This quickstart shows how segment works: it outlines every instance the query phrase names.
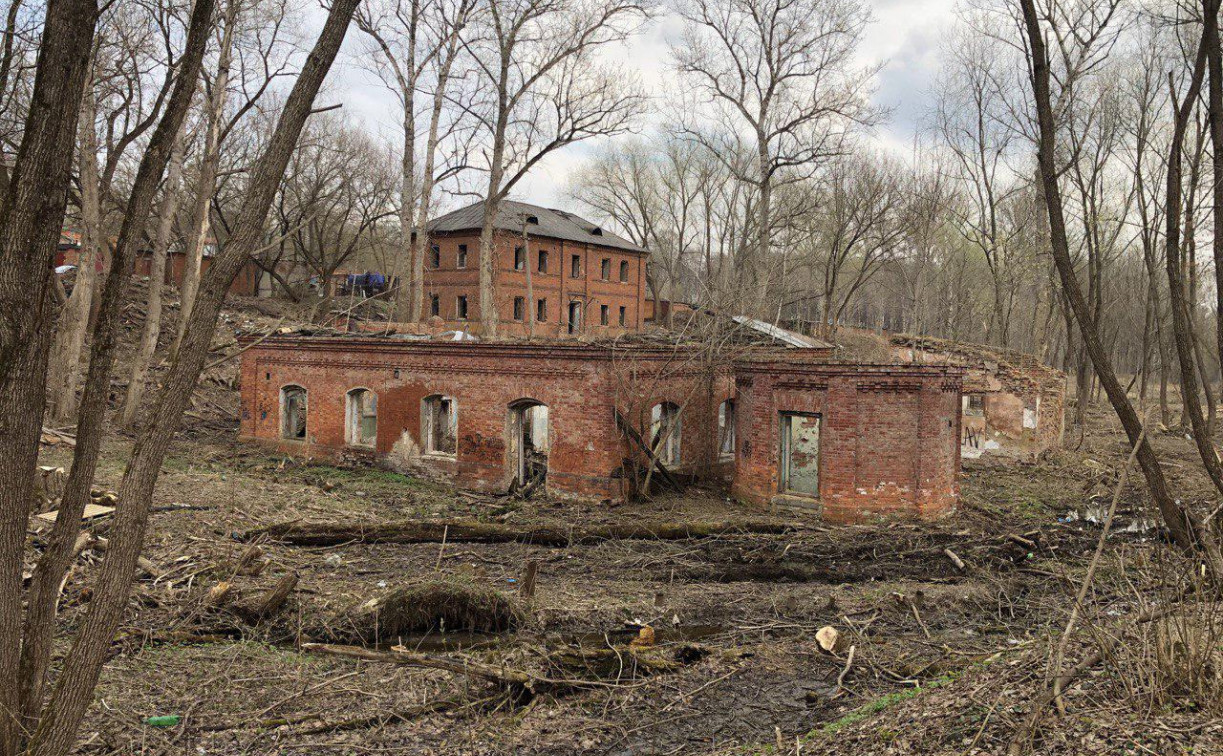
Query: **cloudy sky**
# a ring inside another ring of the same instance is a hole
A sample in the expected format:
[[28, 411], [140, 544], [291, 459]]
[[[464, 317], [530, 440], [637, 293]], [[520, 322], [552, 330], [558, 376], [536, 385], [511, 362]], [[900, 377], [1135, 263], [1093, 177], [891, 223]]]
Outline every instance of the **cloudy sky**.
[[[913, 135], [920, 124], [938, 72], [940, 42], [952, 21], [956, 0], [866, 0], [873, 10], [874, 21], [867, 32], [860, 53], [864, 64], [884, 64], [876, 82], [875, 103], [892, 111], [889, 118], [872, 136], [879, 145], [903, 155], [911, 150]], [[398, 102], [374, 77], [362, 70], [353, 57], [363, 49], [359, 33], [353, 28], [346, 46], [350, 53], [333, 73], [331, 96], [342, 100], [348, 116], [390, 140], [397, 140]], [[677, 18], [661, 15], [612, 58], [628, 68], [636, 70], [652, 91], [661, 92], [675, 79], [669, 70], [668, 42], [680, 34]], [[597, 144], [576, 144], [556, 153], [519, 184], [514, 194], [515, 199], [577, 210], [565, 195], [568, 174], [590, 156]]]

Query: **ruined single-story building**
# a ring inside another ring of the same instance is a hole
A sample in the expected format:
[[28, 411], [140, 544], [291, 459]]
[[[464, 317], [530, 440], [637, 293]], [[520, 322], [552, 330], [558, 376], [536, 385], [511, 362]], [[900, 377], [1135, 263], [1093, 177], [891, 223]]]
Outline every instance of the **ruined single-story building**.
[[478, 491], [546, 490], [549, 495], [595, 501], [626, 499], [639, 490], [649, 469], [651, 479], [692, 477], [723, 482], [742, 501], [803, 507], [831, 522], [851, 522], [879, 515], [936, 516], [954, 509], [958, 496], [962, 368], [949, 365], [865, 365], [834, 361], [830, 345], [791, 348], [745, 347], [716, 361], [687, 345], [627, 339], [587, 343], [552, 341], [442, 341], [357, 335], [273, 337], [247, 347], [241, 363], [241, 436], [289, 453], [330, 457], [362, 455], [394, 469]]
[[1021, 457], [1032, 457], [1061, 444], [1065, 427], [1064, 418], [1066, 376], [1062, 371], [1047, 365], [1033, 355], [981, 345], [968, 344], [935, 338], [891, 333], [887, 338], [898, 358], [907, 363], [956, 365], [964, 369], [962, 404], [961, 441], [963, 458], [976, 458], [988, 453]]

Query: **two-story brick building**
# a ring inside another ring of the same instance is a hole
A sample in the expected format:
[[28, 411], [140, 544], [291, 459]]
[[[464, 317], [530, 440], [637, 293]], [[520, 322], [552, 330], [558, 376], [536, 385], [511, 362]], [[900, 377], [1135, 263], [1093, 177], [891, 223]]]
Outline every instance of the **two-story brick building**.
[[[606, 335], [641, 330], [644, 319], [647, 250], [573, 213], [514, 201], [503, 201], [494, 223], [494, 288], [500, 335], [560, 338], [583, 335]], [[424, 314], [441, 318], [449, 328], [479, 332], [481, 316], [479, 273], [483, 203], [476, 203], [434, 219], [428, 226], [430, 244], [424, 271]]]

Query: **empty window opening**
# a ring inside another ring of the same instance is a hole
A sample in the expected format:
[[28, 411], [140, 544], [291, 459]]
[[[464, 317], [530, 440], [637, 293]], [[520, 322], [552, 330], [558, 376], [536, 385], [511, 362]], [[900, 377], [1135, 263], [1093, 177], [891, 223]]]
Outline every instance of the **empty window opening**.
[[509, 422], [509, 453], [510, 491], [529, 494], [541, 488], [546, 481], [550, 440], [548, 406], [533, 400], [520, 400], [510, 405]]
[[430, 266], [435, 269], [440, 268], [440, 247], [437, 245], [432, 245], [430, 252]]
[[628, 261], [621, 261], [619, 271], [619, 280], [625, 283], [629, 282], [629, 273], [630, 267]]
[[604, 326], [609, 325], [609, 319], [610, 309], [608, 305], [600, 305], [600, 324]]
[[460, 269], [465, 269], [467, 266], [467, 255], [468, 249], [466, 244], [459, 245], [456, 260], [456, 267]]
[[516, 321], [521, 321], [524, 319], [525, 301], [524, 297], [515, 297], [513, 301], [513, 319]]
[[601, 278], [606, 281], [610, 280], [611, 272], [611, 258], [603, 258], [601, 262]]
[[677, 404], [669, 402], [663, 402], [653, 406], [651, 413], [651, 448], [656, 458], [665, 466], [674, 466], [679, 464], [681, 457], [681, 433], [680, 410]]
[[785, 493], [811, 497], [819, 497], [819, 457], [820, 415], [799, 413], [782, 413], [780, 417], [780, 490]]
[[548, 252], [545, 250], [539, 250], [538, 265], [537, 269], [539, 273], [547, 274], [548, 270]]
[[982, 417], [984, 413], [984, 396], [981, 394], [964, 394], [962, 397], [962, 415], [969, 417]]
[[542, 298], [537, 301], [536, 322], [547, 322], [547, 298]]
[[375, 446], [377, 434], [377, 395], [368, 389], [358, 388], [348, 392], [346, 396], [346, 442], [351, 445], [370, 447]]
[[718, 453], [720, 458], [724, 460], [733, 458], [735, 451], [735, 410], [734, 401], [728, 399], [720, 404], [718, 416]]
[[1040, 403], [1040, 396], [1033, 398], [1026, 398], [1024, 402], [1023, 420], [1022, 425], [1024, 429], [1036, 429], [1039, 423]]
[[281, 436], [286, 439], [305, 440], [307, 436], [308, 399], [306, 388], [294, 385], [282, 387], [280, 394], [281, 404]]
[[538, 225], [539, 223], [538, 217], [534, 215], [528, 215], [525, 222], [528, 224]]
[[524, 271], [526, 267], [526, 251], [524, 247], [519, 246], [514, 249], [514, 269], [518, 271]]
[[579, 301], [574, 300], [569, 303], [568, 308], [568, 318], [567, 329], [569, 334], [576, 334], [580, 332], [581, 326], [581, 317], [582, 307]]
[[595, 236], [602, 236], [603, 232], [601, 228], [595, 227], [589, 232]]
[[425, 453], [449, 456], [455, 456], [457, 449], [457, 408], [452, 396], [434, 395], [423, 399], [422, 420], [422, 435]]
[[464, 295], [460, 295], [456, 297], [456, 318], [460, 320], [466, 320], [468, 317], [468, 308], [467, 297]]
[[440, 299], [438, 294], [430, 294], [430, 312], [431, 316], [440, 316]]
[[627, 306], [619, 306], [619, 316], [618, 318], [620, 326], [626, 326], [627, 322]]
[[581, 255], [573, 255], [571, 259], [571, 278], [580, 278], [581, 274]]

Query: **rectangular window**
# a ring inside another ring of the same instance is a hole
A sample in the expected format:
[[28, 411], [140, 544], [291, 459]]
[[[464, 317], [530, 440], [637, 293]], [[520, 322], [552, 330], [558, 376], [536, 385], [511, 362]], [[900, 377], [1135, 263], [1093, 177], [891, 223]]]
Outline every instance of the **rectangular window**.
[[522, 321], [524, 317], [525, 301], [523, 297], [515, 297], [513, 301], [513, 319], [516, 321]]
[[964, 394], [962, 397], [962, 414], [967, 417], [982, 417], [984, 413], [984, 398], [982, 394]]
[[452, 397], [436, 395], [425, 398], [422, 416], [422, 433], [426, 453], [452, 456], [456, 454], [457, 446], [457, 411]]
[[430, 294], [430, 312], [431, 316], [440, 316], [440, 299], [438, 294]]
[[538, 260], [538, 272], [544, 274], [548, 273], [548, 252], [545, 250], [540, 250]]
[[524, 271], [526, 267], [526, 251], [524, 247], [519, 246], [514, 249], [514, 269], [517, 271]]
[[601, 305], [600, 310], [600, 321], [601, 325], [605, 326], [609, 325], [609, 315], [610, 309], [608, 305]]
[[547, 302], [546, 298], [540, 298], [537, 302], [536, 322], [547, 322]]
[[468, 249], [466, 244], [459, 245], [456, 261], [456, 267], [460, 269], [465, 269], [467, 265], [467, 253]]
[[573, 255], [571, 259], [571, 278], [581, 278], [581, 255]]
[[1040, 397], [1025, 399], [1022, 425], [1024, 429], [1035, 429], [1039, 426]]
[[569, 302], [568, 311], [568, 321], [567, 328], [569, 334], [576, 334], [580, 332], [581, 328], [581, 316], [582, 306], [579, 301], [575, 300]]
[[611, 274], [611, 262], [610, 258], [603, 258], [601, 265], [601, 276], [604, 281], [610, 280]]
[[627, 326], [627, 310], [626, 306], [619, 306], [619, 326]]
[[819, 455], [820, 415], [782, 412], [780, 416], [780, 492], [810, 497], [819, 497]]
[[440, 268], [440, 247], [437, 245], [432, 245], [430, 252], [430, 266], [434, 269]]
[[720, 404], [718, 419], [719, 447], [719, 457], [724, 460], [733, 458], [735, 447], [735, 428], [734, 405], [733, 400], [726, 400]]
[[464, 295], [459, 295], [456, 299], [456, 318], [460, 320], [466, 320], [468, 316], [468, 310], [467, 297]]
[[622, 283], [626, 283], [629, 282], [629, 273], [630, 267], [628, 261], [620, 261], [620, 269], [619, 278]]

